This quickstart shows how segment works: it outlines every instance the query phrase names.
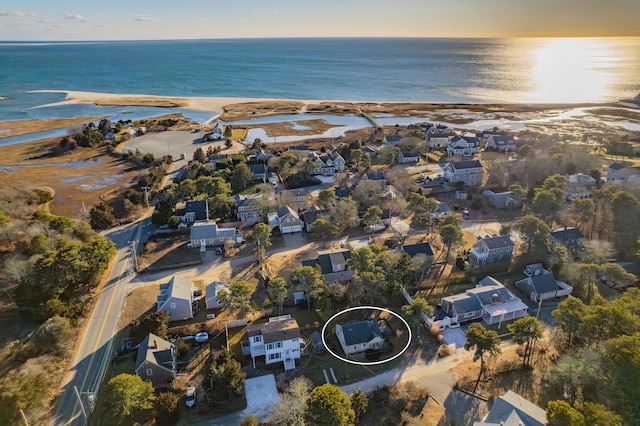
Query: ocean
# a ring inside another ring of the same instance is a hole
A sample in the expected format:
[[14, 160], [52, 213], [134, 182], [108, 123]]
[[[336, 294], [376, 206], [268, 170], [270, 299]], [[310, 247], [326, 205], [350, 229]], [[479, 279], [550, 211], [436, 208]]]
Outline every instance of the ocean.
[[[56, 43], [0, 42], [0, 121], [34, 118], [70, 117], [108, 112], [115, 114], [132, 113], [131, 119], [156, 114], [157, 109], [98, 107], [87, 105], [69, 105], [45, 108], [32, 108], [64, 99], [64, 93], [28, 93], [34, 90], [65, 90], [174, 96], [248, 97], [377, 101], [506, 103], [559, 103], [604, 102], [633, 98], [640, 94], [640, 38], [539, 39], [337, 38], [309, 38], [305, 39], [239, 39]], [[212, 114], [184, 111], [195, 119]]]

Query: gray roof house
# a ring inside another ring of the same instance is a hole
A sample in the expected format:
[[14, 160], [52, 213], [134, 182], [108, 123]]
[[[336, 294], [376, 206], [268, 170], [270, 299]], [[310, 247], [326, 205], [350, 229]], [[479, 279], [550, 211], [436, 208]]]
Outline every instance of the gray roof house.
[[206, 250], [206, 247], [224, 245], [225, 241], [231, 241], [235, 242], [236, 233], [235, 228], [219, 228], [215, 222], [205, 222], [201, 223], [195, 223], [190, 229], [190, 237], [191, 243], [194, 248], [200, 247], [202, 250]]
[[397, 145], [400, 141], [402, 138], [402, 136], [398, 135], [386, 135], [388, 136], [384, 136], [384, 143], [388, 145]]
[[419, 160], [419, 155], [417, 151], [400, 151], [397, 156], [398, 163], [402, 163], [400, 164], [407, 163], [418, 162]]
[[522, 198], [509, 191], [499, 193], [495, 193], [490, 190], [486, 190], [482, 192], [482, 196], [491, 207], [499, 209], [508, 208], [518, 207], [522, 205]]
[[253, 176], [253, 180], [258, 181], [266, 182], [267, 176], [267, 167], [264, 163], [261, 163], [257, 164], [249, 164], [248, 166]]
[[290, 315], [284, 315], [282, 316], [269, 318], [269, 321], [265, 323], [252, 323], [247, 326], [247, 333], [249, 340], [249, 352], [252, 358], [254, 367], [256, 357], [265, 355], [265, 364], [270, 364], [282, 362], [286, 372], [295, 368], [295, 359], [300, 359], [300, 352], [301, 336], [298, 324]]
[[225, 306], [219, 302], [217, 295], [220, 290], [229, 291], [229, 284], [222, 282], [218, 281], [214, 281], [206, 286], [205, 291], [205, 299], [206, 309], [216, 309]]
[[525, 316], [528, 308], [521, 300], [512, 293], [497, 280], [490, 276], [487, 276], [478, 283], [475, 288], [468, 290], [464, 293], [445, 297], [441, 299], [441, 305], [447, 316], [457, 322], [469, 321], [480, 318], [488, 324], [492, 324]]
[[259, 194], [250, 196], [237, 195], [234, 197], [236, 200], [236, 218], [242, 222], [252, 222], [250, 223], [263, 220], [262, 207], [259, 198], [260, 198]]
[[561, 244], [569, 249], [578, 248], [582, 246], [584, 242], [584, 236], [579, 229], [574, 227], [575, 228], [567, 228], [550, 232], [549, 235], [551, 239], [554, 244]]
[[565, 283], [560, 281], [557, 281], [553, 273], [543, 269], [542, 272], [515, 282], [516, 287], [523, 291], [525, 294], [529, 294], [530, 301], [540, 301], [548, 299], [570, 295], [572, 292], [572, 287]]
[[179, 277], [174, 275], [167, 283], [160, 284], [160, 293], [157, 297], [157, 311], [164, 311], [169, 312], [169, 321], [176, 321], [193, 318], [193, 283], [190, 279]]
[[287, 206], [283, 206], [276, 211], [278, 219], [278, 228], [282, 234], [293, 233], [302, 231], [303, 223], [298, 215], [291, 207]]
[[140, 343], [136, 360], [135, 371], [144, 381], [149, 382], [153, 385], [154, 389], [165, 388], [173, 382], [176, 378], [177, 356], [175, 345], [149, 332], [149, 335]]
[[546, 410], [536, 405], [510, 390], [503, 395], [498, 397], [495, 401], [490, 411], [483, 420], [474, 422], [473, 426], [545, 426], [547, 422]]
[[479, 138], [475, 137], [469, 137], [465, 136], [464, 138], [456, 135], [451, 138], [447, 147], [447, 155], [450, 156], [454, 155], [471, 157], [477, 155], [479, 150], [480, 142]]
[[471, 266], [484, 266], [488, 263], [511, 259], [515, 245], [509, 236], [497, 236], [495, 237], [479, 238], [477, 242], [472, 247], [469, 254], [469, 261]]
[[330, 251], [318, 252], [318, 258], [302, 261], [302, 266], [309, 266], [313, 267], [319, 265], [326, 282], [342, 282], [350, 280], [354, 276], [354, 271], [347, 269], [347, 261], [351, 256], [351, 251], [347, 250], [339, 250], [335, 251]]
[[336, 334], [345, 355], [351, 355], [357, 353], [364, 352], [370, 349], [382, 349], [384, 339], [377, 320], [372, 318], [367, 320], [347, 323], [343, 324], [336, 324]]
[[462, 182], [468, 186], [478, 186], [482, 184], [484, 173], [483, 166], [479, 160], [471, 160], [467, 161], [449, 162], [444, 168], [444, 180], [451, 183]]
[[515, 140], [512, 136], [498, 135], [488, 135], [486, 147], [491, 148], [497, 150], [501, 152], [514, 152], [516, 149], [516, 144]]
[[327, 217], [330, 211], [329, 209], [321, 209], [313, 208], [302, 213], [302, 217], [305, 225], [305, 230], [310, 233], [312, 225], [315, 221], [319, 219], [323, 219]]

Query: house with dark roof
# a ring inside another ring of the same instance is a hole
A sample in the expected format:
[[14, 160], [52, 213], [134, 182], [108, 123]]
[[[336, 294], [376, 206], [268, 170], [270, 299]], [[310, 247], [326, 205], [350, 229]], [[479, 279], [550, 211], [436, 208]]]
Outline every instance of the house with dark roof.
[[270, 151], [266, 151], [262, 149], [259, 149], [253, 154], [249, 156], [249, 161], [254, 162], [258, 162], [265, 163], [274, 155]]
[[384, 143], [388, 145], [392, 145], [394, 146], [398, 144], [402, 139], [402, 136], [398, 135], [386, 135], [388, 136], [384, 136]]
[[461, 137], [456, 135], [451, 138], [447, 147], [447, 156], [454, 156], [452, 155], [472, 157], [478, 154], [479, 150], [480, 142], [479, 138], [475, 137]]
[[468, 160], [466, 161], [449, 162], [444, 168], [444, 178], [446, 182], [453, 183], [462, 182], [468, 186], [477, 186], [481, 185], [484, 177], [484, 170], [480, 160]]
[[631, 175], [640, 174], [640, 167], [634, 167], [619, 163], [614, 163], [609, 166], [607, 171], [606, 180], [610, 183], [617, 183], [621, 184], [627, 181]]
[[399, 151], [397, 157], [397, 161], [401, 164], [418, 162], [419, 160], [419, 155], [417, 151]]
[[502, 152], [515, 152], [516, 148], [516, 144], [515, 140], [512, 136], [498, 135], [488, 135], [486, 147], [492, 149]]
[[[523, 291], [524, 293], [529, 295], [530, 300], [534, 301], [538, 301], [565, 296], [570, 295], [572, 291], [572, 287], [565, 283], [557, 280], [551, 272], [544, 269], [540, 270], [536, 270], [535, 275], [528, 276], [521, 280], [515, 282], [516, 287]], [[527, 267], [532, 266], [528, 264], [525, 268], [525, 275], [527, 272]]]
[[335, 193], [337, 198], [340, 200], [344, 199], [350, 196], [350, 194], [349, 190], [345, 189], [336, 189]]
[[298, 323], [288, 315], [282, 316], [269, 318], [268, 322], [264, 323], [253, 323], [247, 326], [247, 333], [249, 340], [249, 344], [250, 354], [255, 368], [255, 359], [260, 356], [264, 356], [266, 365], [282, 362], [286, 372], [295, 368], [295, 360], [300, 358], [300, 343], [301, 337]]
[[430, 125], [425, 132], [424, 130], [426, 142], [429, 149], [440, 148], [446, 148], [448, 145], [450, 140], [455, 134], [454, 130], [444, 125]]
[[582, 247], [584, 243], [584, 236], [579, 229], [574, 227], [570, 228], [565, 227], [564, 229], [553, 231], [549, 233], [549, 235], [553, 244], [560, 244], [564, 246], [569, 249], [573, 249]]
[[377, 154], [377, 149], [374, 148], [370, 146], [365, 146], [361, 148], [364, 155], [367, 155], [372, 158], [375, 158]]
[[319, 265], [326, 282], [344, 282], [349, 280], [354, 276], [354, 271], [347, 269], [347, 261], [351, 256], [351, 251], [347, 250], [337, 250], [335, 251], [320, 251], [315, 259], [306, 260], [302, 261], [302, 266], [309, 266], [313, 267]]
[[151, 383], [155, 389], [168, 387], [176, 379], [177, 359], [177, 353], [175, 345], [151, 333], [139, 344], [134, 371], [141, 377], [143, 381]]
[[484, 266], [488, 263], [511, 259], [515, 245], [509, 236], [497, 236], [493, 237], [480, 238], [473, 245], [470, 251], [469, 260], [471, 266]]
[[548, 421], [545, 410], [512, 391], [508, 390], [505, 394], [496, 398], [489, 412], [482, 421], [478, 421], [474, 422], [473, 426], [546, 426]]
[[190, 240], [193, 248], [201, 248], [201, 250], [206, 250], [206, 247], [219, 246], [224, 245], [227, 240], [235, 243], [236, 232], [234, 228], [222, 228], [218, 227], [216, 222], [205, 222], [201, 223], [195, 223], [190, 229]]
[[495, 193], [490, 190], [486, 190], [482, 192], [482, 196], [489, 206], [499, 209], [512, 208], [518, 207], [522, 205], [522, 198], [509, 191], [499, 193]]
[[307, 232], [311, 232], [311, 228], [314, 222], [319, 219], [325, 219], [328, 217], [330, 210], [328, 209], [321, 209], [313, 208], [302, 213], [302, 217], [304, 222], [304, 227]]
[[444, 311], [453, 324], [470, 321], [481, 318], [488, 324], [492, 324], [525, 316], [528, 308], [523, 302], [493, 277], [487, 276], [478, 283], [475, 288], [470, 289], [463, 293], [445, 297], [441, 299], [441, 306]]
[[432, 248], [428, 242], [424, 242], [420, 243], [404, 245], [401, 247], [402, 251], [406, 253], [413, 258], [418, 255], [423, 255], [427, 257], [432, 263], [434, 255]]
[[249, 164], [248, 166], [253, 176], [253, 180], [256, 181], [266, 182], [267, 178], [267, 167], [264, 163], [261, 163], [257, 164]]
[[297, 146], [290, 146], [288, 149], [288, 151], [298, 151], [307, 152], [310, 150], [309, 146], [305, 145], [299, 145]]
[[276, 211], [278, 219], [278, 227], [281, 233], [284, 234], [299, 232], [301, 232], [303, 227], [303, 223], [295, 210], [288, 206], [283, 206]]
[[185, 209], [183, 215], [179, 217], [180, 221], [189, 225], [191, 225], [196, 222], [207, 222], [209, 219], [208, 201], [205, 199], [203, 200], [187, 201], [185, 204]]
[[378, 323], [377, 319], [371, 318], [366, 320], [351, 322], [340, 324], [336, 324], [335, 328], [336, 334], [345, 355], [350, 355], [367, 351], [373, 349], [381, 350], [383, 346], [384, 339]]
[[526, 265], [524, 270], [524, 274], [528, 277], [536, 276], [541, 274], [545, 271], [544, 267], [542, 263], [536, 263], [534, 264], [530, 264]]

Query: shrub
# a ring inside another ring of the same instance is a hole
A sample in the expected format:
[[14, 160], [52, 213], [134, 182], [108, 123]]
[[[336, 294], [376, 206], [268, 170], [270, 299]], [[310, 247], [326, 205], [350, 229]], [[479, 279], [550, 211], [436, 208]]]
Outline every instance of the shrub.
[[441, 358], [443, 358], [452, 355], [453, 351], [451, 349], [448, 345], [440, 345], [437, 351], [437, 356]]

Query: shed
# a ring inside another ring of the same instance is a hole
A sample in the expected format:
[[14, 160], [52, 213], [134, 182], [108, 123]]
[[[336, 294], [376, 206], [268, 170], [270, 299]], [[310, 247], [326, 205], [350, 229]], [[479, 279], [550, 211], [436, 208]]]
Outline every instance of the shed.
[[322, 337], [320, 331], [316, 331], [311, 334], [311, 339], [313, 348], [313, 352], [316, 354], [324, 353], [325, 351], [325, 346], [322, 340]]

